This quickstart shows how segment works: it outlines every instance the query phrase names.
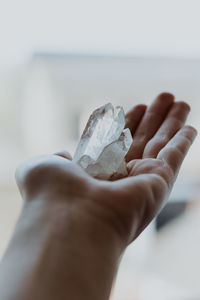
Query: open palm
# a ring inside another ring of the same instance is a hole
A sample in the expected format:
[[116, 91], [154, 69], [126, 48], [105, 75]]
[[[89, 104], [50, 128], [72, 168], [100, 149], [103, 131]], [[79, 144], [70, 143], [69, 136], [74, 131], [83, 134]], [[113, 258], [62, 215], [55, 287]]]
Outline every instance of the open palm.
[[87, 174], [77, 165], [69, 160], [70, 156], [64, 152], [57, 153], [57, 155], [52, 155], [37, 157], [22, 164], [17, 171], [17, 179], [20, 190], [24, 198], [34, 198], [44, 193], [48, 199], [65, 199], [66, 202], [72, 203], [71, 198], [74, 199], [75, 206], [81, 208], [81, 213], [86, 210], [86, 215], [90, 214], [95, 219], [100, 218], [101, 223], [109, 224], [121, 235], [127, 244], [136, 238], [165, 204], [174, 183], [183, 160], [196, 135], [196, 130], [192, 127], [184, 125], [190, 109], [188, 105], [184, 102], [175, 102], [172, 94], [164, 93], [159, 95], [153, 103], [148, 107], [141, 105], [136, 106], [127, 113], [126, 118], [126, 126], [131, 130], [133, 137], [133, 143], [126, 157], [128, 172], [128, 177], [114, 181], [106, 181], [94, 179]]
[[129, 242], [136, 238], [165, 204], [177, 176], [180, 167], [186, 154], [196, 135], [196, 130], [190, 126], [184, 126], [190, 107], [184, 102], [175, 102], [172, 94], [164, 93], [159, 95], [153, 103], [148, 108], [144, 105], [138, 105], [128, 112], [126, 116], [126, 126], [131, 130], [133, 137], [133, 143], [126, 157], [129, 177], [113, 182], [104, 182], [102, 185], [105, 190], [103, 194], [104, 200], [117, 215], [121, 217], [123, 224], [119, 222], [118, 227], [119, 232], [124, 230], [128, 233], [127, 237]]

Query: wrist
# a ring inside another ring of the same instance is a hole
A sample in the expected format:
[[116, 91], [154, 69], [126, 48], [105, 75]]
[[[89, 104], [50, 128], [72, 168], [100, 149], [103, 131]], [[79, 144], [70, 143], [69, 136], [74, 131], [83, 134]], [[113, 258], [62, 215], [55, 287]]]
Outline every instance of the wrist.
[[80, 235], [85, 237], [85, 239], [90, 239], [94, 242], [97, 239], [102, 241], [105, 245], [114, 244], [123, 252], [127, 244], [122, 237], [113, 224], [112, 216], [101, 212], [100, 214], [98, 204], [93, 203], [91, 206], [91, 201], [96, 201], [90, 199], [75, 197], [64, 197], [62, 193], [57, 195], [42, 195], [39, 197], [32, 199], [26, 199], [20, 218], [23, 224], [23, 219], [28, 219], [29, 226], [35, 226], [36, 223], [45, 228], [49, 234], [51, 239], [51, 232], [58, 238], [63, 238], [66, 242], [66, 236], [72, 235], [74, 239]]
[[[33, 293], [33, 299], [41, 299], [35, 295], [34, 289], [38, 282], [48, 282], [48, 287], [44, 286], [40, 292], [40, 296], [42, 295], [43, 299], [65, 299], [67, 289], [67, 294], [69, 298], [80, 299], [108, 299], [113, 280], [118, 266], [118, 262], [123, 250], [121, 241], [112, 229], [97, 218], [91, 217], [84, 209], [78, 208], [60, 201], [51, 204], [45, 199], [39, 199], [26, 202], [23, 209], [16, 228], [15, 233], [6, 255], [10, 255], [8, 260], [12, 262], [12, 256], [16, 257], [17, 252], [20, 256], [20, 265], [25, 261], [31, 271], [21, 278], [22, 285], [29, 286], [29, 294]], [[77, 290], [77, 282], [82, 282], [81, 288]], [[25, 253], [29, 253], [28, 262]], [[54, 293], [59, 290], [60, 295]], [[55, 282], [55, 275], [57, 279]]]

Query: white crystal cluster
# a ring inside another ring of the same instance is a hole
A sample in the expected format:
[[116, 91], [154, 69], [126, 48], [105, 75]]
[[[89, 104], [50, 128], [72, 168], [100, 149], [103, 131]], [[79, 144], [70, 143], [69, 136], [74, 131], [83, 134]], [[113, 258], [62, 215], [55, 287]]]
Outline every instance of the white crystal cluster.
[[96, 178], [107, 180], [112, 179], [116, 179], [127, 175], [126, 163], [124, 159], [132, 143], [132, 137], [129, 129], [124, 129], [125, 125], [125, 117], [123, 108], [119, 106], [115, 107], [109, 103], [95, 110], [90, 117], [76, 150], [73, 160], [75, 162], [83, 168], [87, 173]]

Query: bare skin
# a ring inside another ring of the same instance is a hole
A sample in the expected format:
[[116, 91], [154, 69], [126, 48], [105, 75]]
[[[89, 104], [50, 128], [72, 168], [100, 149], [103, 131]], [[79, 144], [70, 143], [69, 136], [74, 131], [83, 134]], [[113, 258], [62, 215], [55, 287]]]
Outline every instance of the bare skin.
[[165, 93], [158, 96], [151, 106], [139, 105], [130, 110], [126, 116], [127, 125], [133, 134], [133, 144], [126, 158], [129, 177], [112, 182], [97, 180], [88, 176], [85, 172], [72, 162], [69, 154], [65, 152], [37, 157], [27, 161], [20, 166], [16, 173], [17, 182], [24, 201], [24, 206], [12, 239], [2, 262], [0, 270], [0, 299], [5, 300], [47, 300], [62, 300], [66, 299], [75, 300], [108, 300], [113, 280], [117, 271], [119, 259], [128, 245], [138, 236], [151, 221], [165, 204], [175, 181], [181, 165], [197, 133], [193, 127], [184, 125], [190, 109], [186, 102], [175, 102], [173, 95]]

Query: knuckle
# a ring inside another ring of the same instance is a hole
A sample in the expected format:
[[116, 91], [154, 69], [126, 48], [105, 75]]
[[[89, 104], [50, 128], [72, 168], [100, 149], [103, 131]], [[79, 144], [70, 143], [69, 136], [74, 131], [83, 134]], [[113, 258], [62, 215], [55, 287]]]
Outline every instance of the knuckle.
[[145, 150], [145, 154], [154, 156], [154, 154], [157, 155], [160, 150], [166, 145], [168, 141], [167, 139], [163, 137], [163, 138], [156, 139], [152, 139], [147, 145]]

